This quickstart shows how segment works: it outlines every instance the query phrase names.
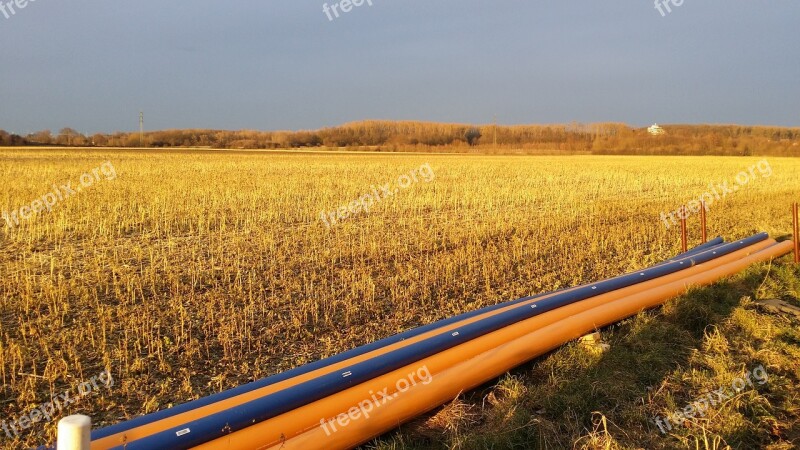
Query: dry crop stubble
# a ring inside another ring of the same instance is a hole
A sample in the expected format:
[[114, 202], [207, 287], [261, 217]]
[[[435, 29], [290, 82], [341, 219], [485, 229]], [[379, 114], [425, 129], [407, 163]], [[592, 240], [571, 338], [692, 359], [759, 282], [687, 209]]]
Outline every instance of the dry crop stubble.
[[[96, 424], [107, 424], [203, 396], [328, 356], [409, 328], [489, 304], [611, 276], [656, 262], [679, 251], [677, 229], [666, 230], [658, 216], [705, 190], [708, 183], [728, 179], [758, 160], [754, 158], [548, 156], [537, 157], [497, 156], [292, 154], [244, 152], [2, 149], [0, 153], [0, 208], [14, 208], [42, 194], [52, 183], [71, 179], [107, 160], [113, 163], [119, 177], [84, 191], [13, 230], [0, 225], [0, 361], [0, 416], [14, 417], [76, 380], [109, 368], [117, 382], [113, 390], [91, 397], [65, 414], [81, 411], [92, 416]], [[774, 175], [749, 185], [712, 207], [710, 235], [740, 236], [762, 230], [781, 236], [789, 231], [788, 207], [800, 190], [800, 160], [770, 157]], [[331, 210], [427, 162], [437, 174], [434, 181], [414, 185], [381, 202], [370, 210], [328, 229], [319, 220], [320, 211]], [[55, 424], [34, 425], [21, 442], [31, 446], [53, 438]]]

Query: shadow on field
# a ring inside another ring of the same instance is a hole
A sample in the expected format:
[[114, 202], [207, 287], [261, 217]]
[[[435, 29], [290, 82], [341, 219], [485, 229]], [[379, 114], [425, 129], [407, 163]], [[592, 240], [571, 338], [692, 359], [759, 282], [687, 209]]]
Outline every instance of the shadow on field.
[[[371, 444], [368, 448], [555, 449], [586, 448], [608, 448], [605, 429], [619, 442], [629, 448], [677, 448], [679, 441], [660, 432], [653, 419], [664, 412], [651, 404], [651, 400], [676, 369], [687, 367], [692, 353], [703, 351], [704, 335], [731, 315], [745, 295], [754, 299], [766, 273], [767, 268], [747, 271], [741, 276], [723, 281], [709, 287], [695, 289], [664, 307], [644, 313], [602, 330], [603, 338], [612, 348], [601, 355], [593, 355], [574, 342], [568, 344], [474, 390], [452, 404], [438, 409]], [[734, 442], [747, 448], [757, 438], [737, 431], [728, 442], [735, 448]], [[675, 399], [680, 408], [686, 403], [680, 399]], [[754, 360], [752, 368], [760, 363]]]

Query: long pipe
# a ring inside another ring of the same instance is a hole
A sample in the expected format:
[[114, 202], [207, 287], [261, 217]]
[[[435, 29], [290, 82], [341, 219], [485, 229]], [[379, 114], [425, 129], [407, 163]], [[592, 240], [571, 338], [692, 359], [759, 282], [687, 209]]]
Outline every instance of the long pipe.
[[[254, 399], [234, 407], [229, 407], [223, 401], [221, 405], [213, 405], [213, 411], [193, 420], [180, 423], [139, 439], [132, 439], [128, 434], [121, 443], [118, 436], [114, 444], [127, 450], [148, 450], [168, 447], [172, 449], [189, 448], [245, 428], [300, 407], [419, 360], [523, 320], [563, 306], [679, 271], [698, 263], [710, 260], [766, 239], [767, 235], [762, 233], [746, 239], [709, 250], [686, 259], [592, 285], [563, 292], [537, 301], [532, 305], [523, 304], [481, 320], [458, 328], [455, 332], [448, 331], [385, 353], [283, 389]], [[97, 448], [107, 448], [109, 442], [98, 443]], [[247, 393], [248, 398], [254, 396], [255, 392]]]
[[724, 243], [724, 239], [721, 237], [717, 237], [709, 241], [705, 242], [690, 250], [685, 254], [679, 254], [676, 258], [689, 254], [697, 253], [712, 247], [718, 246]]
[[[572, 290], [577, 288], [569, 288], [519, 299], [486, 307], [432, 323], [353, 349], [337, 355], [219, 393], [120, 423], [93, 432], [93, 450], [103, 449], [121, 442], [131, 441], [153, 434], [152, 430], [164, 429], [203, 416], [206, 411], [219, 407], [220, 402], [225, 401], [227, 406], [234, 406], [266, 394], [265, 388], [269, 386], [285, 386], [285, 382], [306, 375], [318, 375], [324, 369], [342, 367], [341, 363], [360, 356], [373, 356], [375, 352], [400, 343], [407, 344], [423, 338], [432, 336], [431, 332], [472, 318], [483, 317], [488, 313], [504, 309], [510, 306], [538, 299], [547, 298], [559, 293]], [[658, 265], [673, 262], [723, 244], [724, 240], [720, 236], [712, 241], [679, 255]]]
[[[317, 449], [335, 450], [351, 448], [395, 427], [400, 424], [454, 398], [463, 392], [497, 377], [513, 367], [530, 360], [588, 332], [634, 315], [643, 310], [658, 306], [667, 300], [686, 291], [689, 286], [707, 285], [727, 276], [735, 274], [753, 263], [762, 262], [784, 255], [792, 251], [793, 243], [787, 241], [760, 251], [753, 255], [697, 275], [584, 311], [518, 338], [456, 365], [433, 376], [427, 384], [419, 383], [400, 393], [385, 407], [374, 408], [368, 415], [350, 415], [347, 426], [336, 432], [319, 425], [297, 437], [281, 443], [273, 448], [283, 450], [300, 449], [304, 450]], [[234, 448], [222, 446], [217, 448], [230, 449]]]
[[[491, 306], [432, 323], [343, 353], [329, 358], [223, 392], [131, 420], [95, 431], [93, 435], [93, 449], [104, 449], [122, 442], [129, 442], [153, 434], [161, 429], [179, 425], [184, 422], [202, 416], [207, 412], [222, 405], [233, 406], [268, 393], [288, 385], [288, 380], [300, 380], [317, 375], [330, 368], [341, 368], [343, 361], [352, 361], [359, 356], [370, 357], [380, 350], [399, 343], [403, 345], [431, 336], [433, 331], [474, 318], [485, 317], [487, 313], [506, 309], [513, 305], [532, 300], [545, 298], [576, 288], [571, 288]], [[684, 257], [693, 255], [723, 243], [722, 237], [706, 246], [700, 246], [667, 262], [679, 260]], [[273, 389], [266, 390], [271, 385]]]
[[[522, 299], [491, 312], [495, 322], [478, 324], [473, 322], [460, 339], [445, 332], [432, 338], [425, 334], [342, 362], [293, 377], [279, 376], [284, 379], [261, 388], [155, 421], [114, 435], [100, 430], [93, 437], [92, 449], [103, 449], [123, 444], [129, 449], [147, 449], [164, 447], [183, 448], [201, 443], [224, 433], [223, 429], [232, 431], [251, 425], [254, 421], [265, 420], [341, 390], [359, 381], [369, 379], [409, 362], [435, 353], [474, 337], [536, 314], [599, 294], [619, 289], [638, 282], [678, 271], [693, 264], [709, 260], [767, 238], [765, 233], [741, 241], [713, 248], [682, 261], [678, 261], [636, 273], [587, 286], [538, 297], [536, 301], [538, 310], [516, 307], [516, 311], [508, 309], [516, 305], [526, 306], [531, 301], [519, 303]], [[395, 354], [387, 367], [385, 354], [374, 357], [384, 351], [392, 350]], [[421, 350], [418, 340], [423, 338], [439, 340], [432, 347], [428, 341]], [[384, 366], [375, 370], [377, 358], [383, 358]], [[342, 375], [350, 371], [350, 379], [344, 381]], [[447, 327], [447, 331], [462, 324], [458, 322]], [[361, 365], [358, 376], [352, 376], [360, 363]], [[245, 402], [260, 402], [260, 405], [249, 405]], [[356, 366], [342, 365], [357, 362]], [[404, 352], [398, 359], [396, 352]], [[229, 411], [234, 406], [240, 411]], [[328, 373], [320, 378], [319, 373]], [[495, 317], [505, 314], [504, 318]]]
[[[580, 312], [702, 273], [740, 259], [774, 244], [773, 240], [765, 241], [703, 264], [653, 280], [591, 298], [582, 302], [569, 305], [526, 320], [494, 332], [475, 340], [450, 349], [426, 359], [424, 364], [431, 373], [435, 374], [467, 359], [529, 333], [533, 329], [540, 328], [567, 318]], [[319, 424], [320, 419], [335, 417], [348, 407], [357, 404], [368, 397], [367, 391], [380, 392], [387, 388], [391, 389], [386, 393], [393, 396], [394, 383], [407, 375], [411, 367], [421, 367], [422, 361], [399, 369], [341, 393], [305, 406], [285, 414], [200, 446], [194, 448], [204, 450], [215, 449], [236, 450], [254, 448], [254, 442], [261, 446], [269, 446], [293, 437]]]
[[680, 260], [685, 258], [689, 256], [695, 255], [720, 246], [724, 245], [724, 240], [721, 236], [703, 244], [699, 245], [684, 253], [679, 254], [672, 258], [655, 265], [657, 266]]

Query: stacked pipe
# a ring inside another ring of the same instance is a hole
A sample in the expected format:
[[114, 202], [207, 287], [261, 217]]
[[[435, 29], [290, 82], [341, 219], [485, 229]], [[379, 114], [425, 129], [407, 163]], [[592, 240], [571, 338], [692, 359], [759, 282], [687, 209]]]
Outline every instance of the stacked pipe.
[[[205, 398], [93, 432], [91, 448], [139, 450], [162, 449], [277, 449], [352, 448], [454, 398], [459, 395], [573, 339], [656, 306], [694, 286], [706, 285], [738, 272], [750, 265], [787, 254], [793, 249], [793, 242], [778, 243], [763, 233], [728, 244], [718, 238], [648, 269], [598, 282], [491, 306], [443, 320], [277, 375]], [[424, 382], [402, 387], [397, 383], [422, 369], [428, 376]], [[372, 407], [365, 415], [366, 403], [386, 399], [385, 407]], [[346, 416], [346, 421], [332, 419]]]

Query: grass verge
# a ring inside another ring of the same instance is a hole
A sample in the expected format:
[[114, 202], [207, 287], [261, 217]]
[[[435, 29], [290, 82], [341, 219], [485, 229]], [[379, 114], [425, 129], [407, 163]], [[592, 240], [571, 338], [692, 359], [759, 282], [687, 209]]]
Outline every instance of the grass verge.
[[[799, 307], [800, 271], [787, 257], [773, 264], [761, 264], [707, 288], [697, 289], [670, 301], [662, 308], [642, 313], [602, 331], [604, 339], [612, 349], [599, 355], [573, 342], [480, 388], [364, 447], [379, 450], [447, 448], [462, 449], [556, 449], [560, 448], [595, 449], [792, 449], [800, 447], [800, 321], [789, 316], [769, 314], [761, 310], [756, 301], [777, 298]], [[713, 398], [706, 411], [679, 418], [673, 414], [705, 398]], [[763, 367], [762, 378], [742, 387], [741, 382], [758, 367]], [[669, 429], [662, 418], [673, 417]]]

